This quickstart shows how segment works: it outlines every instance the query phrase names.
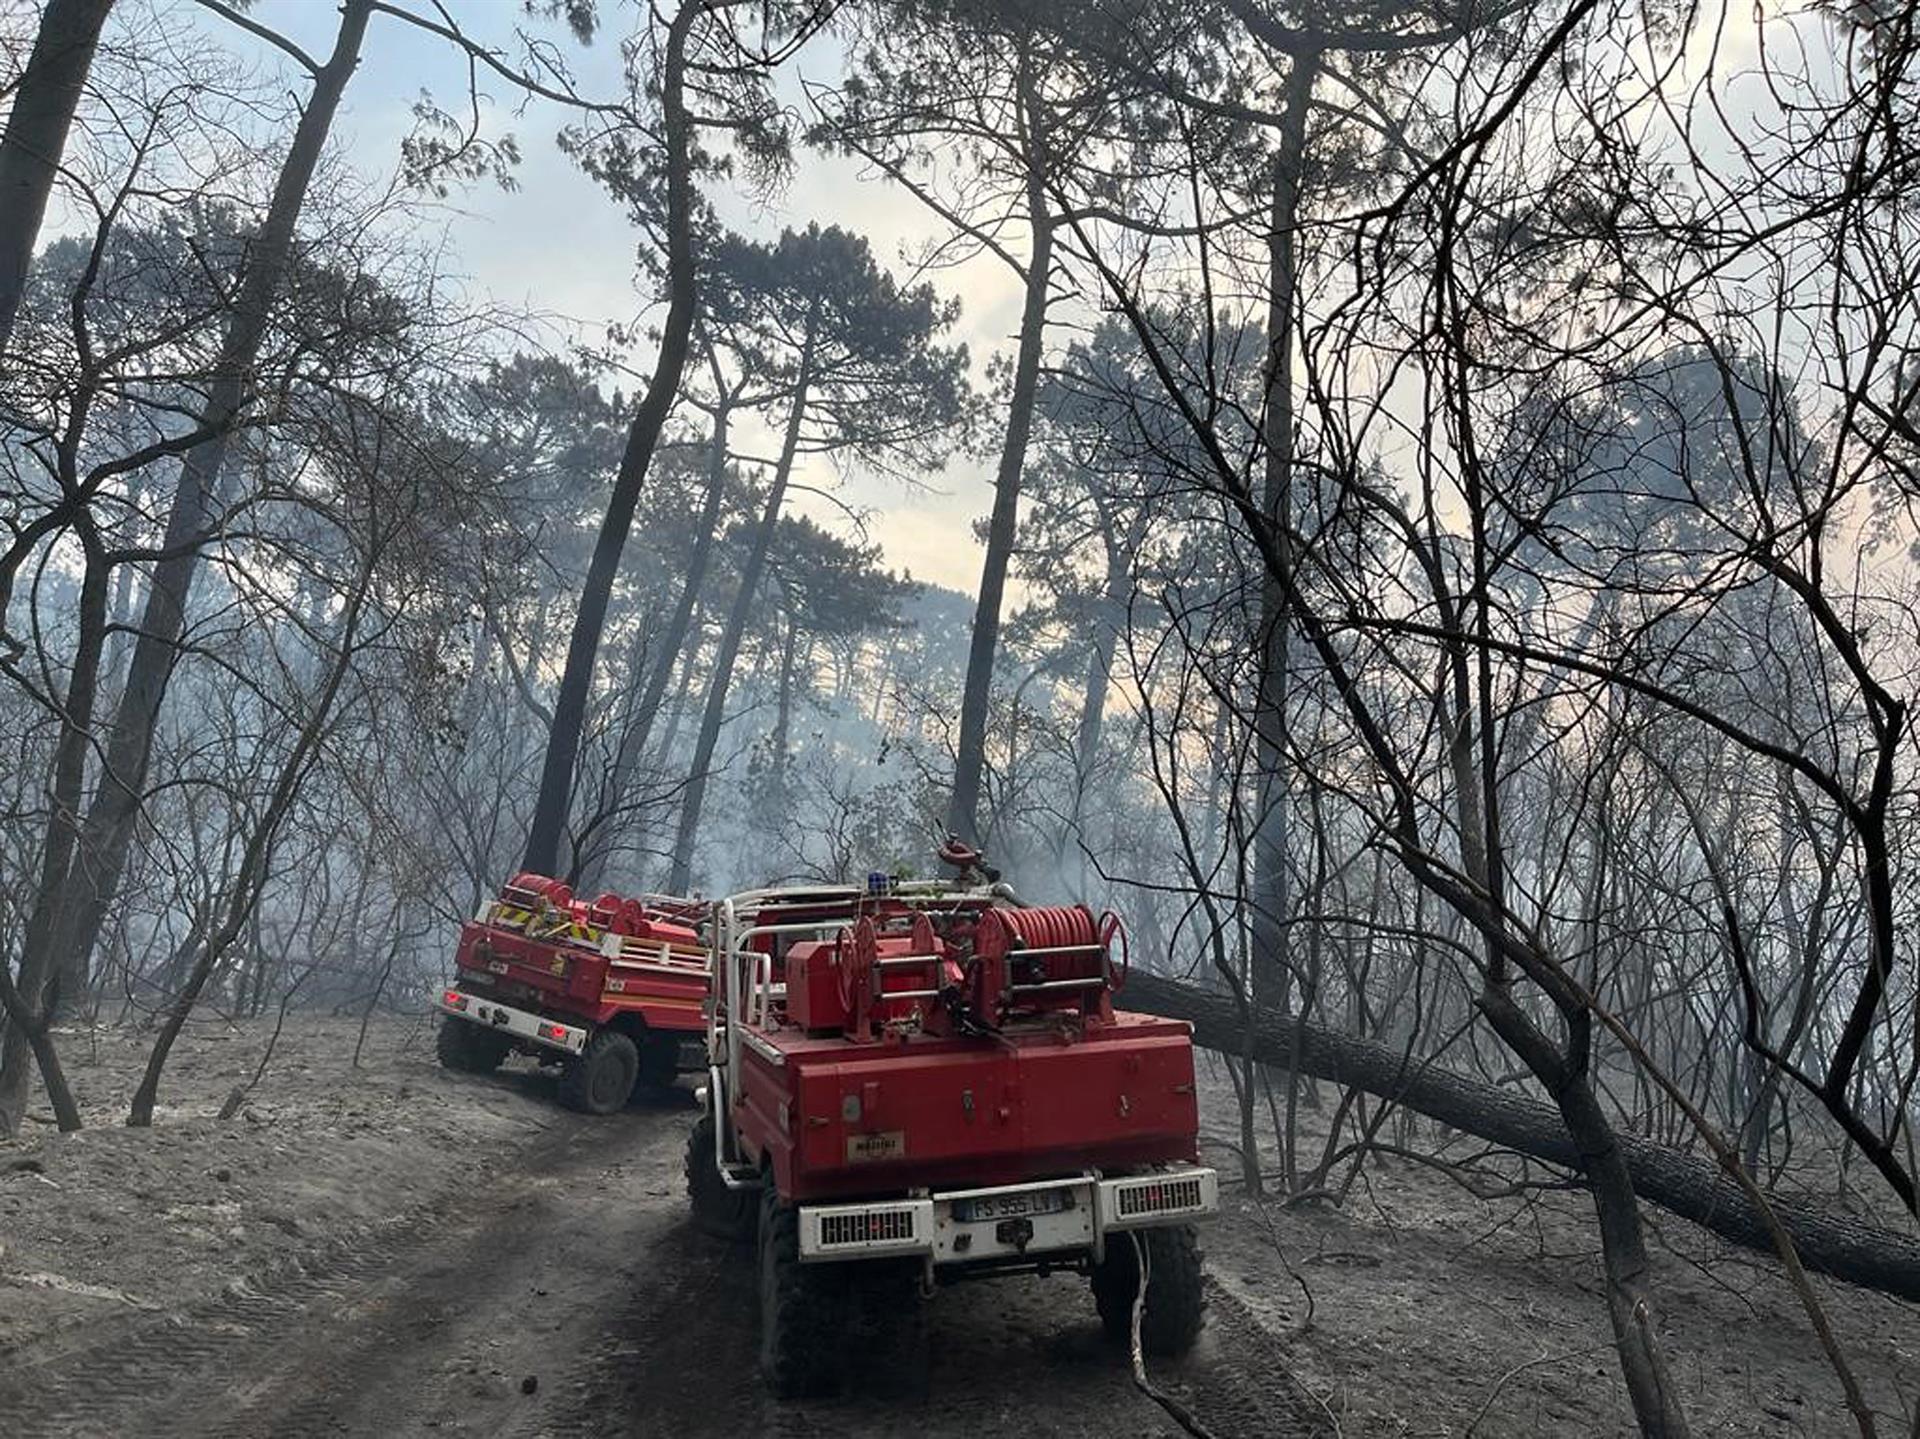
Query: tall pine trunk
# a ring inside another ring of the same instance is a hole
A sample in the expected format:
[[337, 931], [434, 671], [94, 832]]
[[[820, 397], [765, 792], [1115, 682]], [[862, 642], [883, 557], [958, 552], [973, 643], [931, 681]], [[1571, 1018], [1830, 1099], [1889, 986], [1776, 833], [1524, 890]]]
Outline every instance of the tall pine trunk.
[[[1277, 578], [1269, 574], [1262, 583], [1256, 731], [1257, 778], [1251, 930], [1255, 1000], [1286, 1010], [1289, 996], [1286, 925], [1290, 903], [1287, 856], [1289, 841], [1288, 788], [1284, 772], [1287, 746], [1287, 682], [1290, 630], [1285, 591]], [[1262, 507], [1280, 545], [1288, 544], [1296, 433], [1291, 376], [1298, 280], [1297, 234], [1307, 148], [1307, 123], [1318, 56], [1296, 55], [1286, 83], [1279, 149], [1274, 162], [1274, 191], [1269, 239], [1268, 371], [1263, 431], [1265, 454]]]
[[114, 0], [50, 0], [43, 14], [36, 42], [16, 89], [4, 135], [0, 137], [0, 351], [8, 345], [24, 291], [34, 249], [80, 95], [89, 73], [99, 35]]
[[[246, 253], [245, 271], [215, 366], [205, 416], [213, 435], [185, 453], [170, 510], [162, 559], [155, 564], [139, 635], [106, 743], [104, 766], [66, 874], [41, 885], [29, 923], [53, 937], [47, 949], [26, 957], [19, 984], [26, 1003], [52, 1018], [67, 997], [84, 989], [87, 964], [126, 863], [145, 787], [155, 728], [177, 653], [193, 585], [231, 436], [249, 401], [251, 378], [288, 265], [299, 215], [341, 95], [356, 66], [374, 0], [346, 0], [333, 54], [315, 73], [315, 84], [278, 177], [265, 220]], [[17, 1115], [23, 1107], [26, 1077], [18, 1038], [10, 1032], [0, 1064], [0, 1114]], [[56, 814], [49, 823], [70, 824], [70, 817]], [[96, 651], [88, 661], [96, 669], [101, 659]]]
[[150, 1126], [162, 1075], [172, 1048], [206, 985], [256, 913], [260, 897], [269, 880], [273, 853], [286, 815], [290, 812], [325, 732], [341, 688], [355, 661], [360, 622], [371, 590], [378, 546], [368, 552], [340, 625], [340, 646], [319, 682], [310, 711], [278, 772], [254, 832], [248, 836], [233, 886], [218, 917], [192, 952], [193, 963], [170, 1003], [128, 1110], [128, 1127]]
[[685, 893], [691, 882], [692, 855], [711, 766], [717, 747], [733, 670], [764, 572], [797, 451], [812, 377], [817, 318], [810, 313], [797, 374], [795, 391], [775, 472], [714, 663], [699, 732], [682, 799], [667, 888], [673, 894]]
[[633, 420], [584, 583], [550, 726], [538, 796], [521, 868], [550, 875], [560, 869], [560, 853], [571, 804], [576, 765], [598, 651], [614, 580], [650, 462], [675, 400], [686, 361], [697, 300], [692, 241], [691, 120], [684, 105], [683, 82], [688, 35], [695, 16], [705, 8], [700, 0], [685, 0], [668, 29], [661, 93], [667, 163], [668, 309], [654, 372]]
[[[979, 806], [984, 767], [992, 681], [1006, 580], [1016, 537], [1022, 474], [1030, 434], [1045, 331], [1053, 238], [1052, 219], [1048, 210], [1043, 169], [1037, 155], [1030, 155], [1027, 183], [1028, 218], [1033, 237], [1025, 278], [1025, 298], [1005, 436], [995, 482], [995, 493], [970, 644], [947, 828], [970, 844], [980, 842]], [[1023, 56], [1020, 87], [1030, 135], [1037, 135], [1039, 107], [1033, 93], [1033, 81]]]
[[674, 752], [685, 717], [699, 661], [699, 649], [704, 642], [705, 615], [696, 614], [693, 627], [696, 633], [695, 641], [677, 668], [678, 679], [671, 700], [665, 704], [667, 723], [653, 752], [654, 769], [661, 767]]
[[[57, 894], [74, 858], [100, 657], [106, 630], [109, 571], [90, 521], [79, 528], [85, 555], [79, 610], [79, 631], [49, 788], [52, 812], [42, 853], [40, 892]], [[51, 904], [35, 904], [23, 941], [19, 983], [0, 992], [0, 1012], [9, 1024], [8, 1045], [0, 1069], [0, 1136], [15, 1134], [25, 1110], [29, 1056], [37, 1061], [61, 1130], [79, 1129], [81, 1119], [60, 1067], [51, 1034], [46, 978], [50, 970], [59, 908]]]
[[[1138, 546], [1140, 525], [1134, 526], [1134, 533], [1123, 538], [1114, 534], [1110, 517], [1103, 517], [1103, 535], [1106, 559], [1102, 614], [1096, 624], [1083, 685], [1081, 709], [1075, 736], [1075, 781], [1068, 824], [1062, 834], [1062, 843], [1077, 843], [1089, 789], [1098, 759], [1118, 625], [1123, 621], [1129, 557]], [[1087, 881], [1085, 862], [1079, 866], [1081, 885]], [[1057, 867], [1064, 871], [1064, 853]]]
[[644, 689], [631, 721], [621, 735], [609, 788], [608, 803], [612, 812], [606, 836], [585, 859], [580, 868], [579, 888], [584, 892], [597, 892], [619, 836], [629, 828], [621, 812], [647, 750], [648, 741], [690, 633], [714, 547], [724, 493], [733, 396], [722, 389], [716, 408], [710, 447], [708, 483], [681, 592], [668, 622], [656, 637], [659, 646], [647, 668]]
[[786, 620], [780, 649], [777, 688], [776, 719], [771, 738], [770, 768], [775, 777], [784, 775], [788, 760], [794, 683], [797, 660], [798, 627], [790, 613]]

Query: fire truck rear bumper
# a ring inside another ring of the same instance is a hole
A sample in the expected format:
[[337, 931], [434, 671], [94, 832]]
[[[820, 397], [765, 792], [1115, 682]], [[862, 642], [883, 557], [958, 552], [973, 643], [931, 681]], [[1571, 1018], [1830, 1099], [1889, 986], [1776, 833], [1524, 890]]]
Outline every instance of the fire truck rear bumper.
[[589, 1034], [587, 1029], [553, 1021], [540, 1015], [455, 989], [448, 989], [439, 994], [437, 1006], [450, 1015], [488, 1028], [497, 1029], [532, 1044], [576, 1055], [584, 1050]]
[[1086, 1255], [1102, 1256], [1107, 1234], [1187, 1221], [1218, 1211], [1218, 1179], [1212, 1167], [1186, 1165], [1113, 1179], [1095, 1176], [934, 1194], [930, 1197], [802, 1207], [799, 1212], [799, 1258], [809, 1262], [895, 1257], [929, 1257], [935, 1265], [994, 1264]]

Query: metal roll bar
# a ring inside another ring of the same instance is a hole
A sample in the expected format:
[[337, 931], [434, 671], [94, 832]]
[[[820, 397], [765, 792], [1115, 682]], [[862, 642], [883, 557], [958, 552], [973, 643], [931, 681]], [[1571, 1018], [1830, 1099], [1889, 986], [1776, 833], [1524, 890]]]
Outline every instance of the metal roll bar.
[[[712, 993], [708, 1006], [709, 1103], [715, 1106], [716, 1167], [729, 1188], [749, 1188], [759, 1181], [745, 1175], [725, 1112], [740, 1089], [745, 1025], [766, 1026], [777, 994], [772, 979], [773, 954], [748, 948], [752, 941], [766, 935], [833, 934], [858, 917], [863, 900], [889, 899], [916, 909], [959, 909], [1005, 897], [988, 887], [960, 888], [945, 879], [898, 882], [880, 896], [861, 886], [779, 886], [748, 890], [712, 901]], [[875, 962], [878, 967], [922, 969], [938, 964], [940, 955], [897, 956]], [[829, 912], [802, 920], [782, 920], [782, 911], [819, 907]], [[889, 992], [888, 998], [916, 999], [938, 997], [938, 989]]]

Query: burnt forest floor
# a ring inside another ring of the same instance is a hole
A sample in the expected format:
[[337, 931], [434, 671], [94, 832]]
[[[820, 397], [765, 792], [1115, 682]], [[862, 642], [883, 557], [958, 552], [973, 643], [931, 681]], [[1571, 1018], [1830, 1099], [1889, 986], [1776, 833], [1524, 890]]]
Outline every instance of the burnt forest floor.
[[[1178, 1432], [1130, 1383], [1125, 1360], [1101, 1339], [1084, 1283], [1068, 1276], [965, 1285], [935, 1296], [923, 1365], [860, 1364], [842, 1399], [795, 1405], [767, 1400], [753, 1372], [755, 1320], [751, 1263], [687, 1224], [680, 1165], [694, 1111], [690, 1085], [601, 1121], [559, 1109], [552, 1078], [519, 1061], [490, 1079], [448, 1075], [433, 1062], [433, 1019], [374, 1021], [355, 1068], [356, 1021], [292, 1017], [263, 1079], [231, 1120], [215, 1118], [230, 1090], [253, 1073], [272, 1023], [197, 1021], [181, 1040], [152, 1130], [120, 1127], [147, 1040], [119, 1029], [61, 1036], [89, 1128], [63, 1137], [41, 1122], [0, 1151], [0, 1435], [702, 1435], [752, 1430], [769, 1435], [1158, 1435]], [[1632, 1427], [1608, 1341], [1590, 1207], [1581, 1193], [1538, 1189], [1482, 1200], [1435, 1168], [1378, 1159], [1338, 1203], [1252, 1200], [1238, 1183], [1233, 1093], [1217, 1064], [1202, 1062], [1207, 1153], [1226, 1177], [1222, 1217], [1208, 1226], [1210, 1325], [1196, 1353], [1153, 1374], [1218, 1435], [1616, 1435]], [[1771, 1266], [1651, 1209], [1661, 1325], [1698, 1434], [1783, 1435], [1854, 1433], [1797, 1306]], [[1920, 1313], [1879, 1296], [1821, 1282], [1837, 1330], [1892, 1436], [1920, 1386]], [[1305, 1110], [1301, 1130], [1317, 1154], [1323, 1115]]]
[[[1452, 1174], [1425, 1163], [1376, 1155], [1338, 1198], [1250, 1200], [1239, 1179], [1238, 1108], [1223, 1062], [1202, 1052], [1203, 1153], [1221, 1172], [1224, 1217], [1208, 1235], [1209, 1274], [1277, 1338], [1291, 1374], [1349, 1435], [1484, 1436], [1630, 1435], [1637, 1431], [1612, 1347], [1592, 1200], [1544, 1167], [1488, 1155], [1483, 1141], [1420, 1122], [1404, 1140], [1389, 1126], [1378, 1139], [1471, 1166], [1473, 1186], [1497, 1197], [1479, 1198]], [[1696, 1435], [1785, 1436], [1859, 1434], [1798, 1300], [1771, 1258], [1730, 1245], [1658, 1207], [1644, 1205], [1659, 1331]], [[1885, 1436], [1906, 1439], [1920, 1398], [1920, 1307], [1814, 1275], [1812, 1281]], [[1310, 1171], [1325, 1147], [1327, 1110], [1301, 1106], [1298, 1117], [1302, 1171]], [[1266, 1094], [1261, 1093], [1259, 1139], [1267, 1175], [1279, 1172]], [[1284, 1105], [1283, 1081], [1275, 1074], [1271, 1092]], [[1321, 1086], [1328, 1110], [1339, 1092]]]

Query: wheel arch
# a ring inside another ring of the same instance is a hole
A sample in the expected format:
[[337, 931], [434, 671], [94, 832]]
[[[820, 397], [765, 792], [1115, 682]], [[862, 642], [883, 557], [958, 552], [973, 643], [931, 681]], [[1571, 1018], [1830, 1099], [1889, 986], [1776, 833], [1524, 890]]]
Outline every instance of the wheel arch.
[[653, 1032], [642, 1013], [636, 1009], [624, 1009], [617, 1012], [598, 1027], [627, 1035], [639, 1046]]

